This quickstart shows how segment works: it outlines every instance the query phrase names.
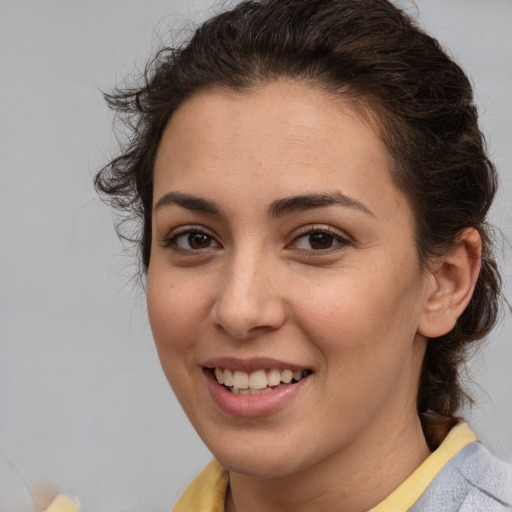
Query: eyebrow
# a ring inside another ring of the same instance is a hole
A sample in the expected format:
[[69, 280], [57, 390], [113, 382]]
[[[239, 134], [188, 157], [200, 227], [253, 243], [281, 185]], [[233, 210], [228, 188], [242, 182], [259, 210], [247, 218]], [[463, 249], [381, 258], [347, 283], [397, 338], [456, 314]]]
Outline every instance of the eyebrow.
[[333, 192], [293, 196], [277, 200], [270, 204], [269, 213], [272, 217], [279, 218], [297, 212], [336, 205], [340, 205], [344, 207], [353, 208], [361, 211], [375, 218], [374, 213], [367, 207], [363, 203], [340, 192]]
[[177, 205], [183, 208], [194, 211], [207, 214], [218, 215], [222, 213], [220, 208], [212, 201], [191, 195], [178, 192], [169, 192], [161, 197], [157, 202], [154, 207], [155, 212], [166, 206], [173, 205]]
[[[336, 205], [357, 209], [375, 218], [374, 213], [367, 207], [363, 203], [340, 192], [335, 192], [321, 193], [292, 196], [280, 199], [272, 202], [268, 210], [269, 216], [277, 218], [283, 217], [300, 211], [304, 211]], [[222, 210], [215, 202], [199, 197], [179, 192], [169, 192], [161, 197], [157, 202], [154, 207], [155, 212], [166, 206], [172, 205], [176, 205], [189, 210], [212, 215], [222, 215]]]

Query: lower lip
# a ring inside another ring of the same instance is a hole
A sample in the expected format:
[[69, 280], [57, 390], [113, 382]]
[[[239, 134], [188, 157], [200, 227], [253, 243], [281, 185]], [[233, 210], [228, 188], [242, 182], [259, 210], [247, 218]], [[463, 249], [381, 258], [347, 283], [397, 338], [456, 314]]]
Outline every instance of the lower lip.
[[204, 372], [209, 392], [220, 409], [227, 414], [234, 416], [249, 418], [273, 414], [286, 406], [300, 391], [306, 383], [309, 377], [303, 377], [299, 382], [279, 388], [261, 395], [242, 395], [231, 393], [215, 379], [210, 370], [205, 369]]

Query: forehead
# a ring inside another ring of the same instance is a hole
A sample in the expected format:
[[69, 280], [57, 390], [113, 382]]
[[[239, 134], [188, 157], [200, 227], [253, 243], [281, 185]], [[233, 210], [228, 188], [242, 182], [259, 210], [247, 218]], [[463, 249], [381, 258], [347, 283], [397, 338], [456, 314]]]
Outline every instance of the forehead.
[[399, 195], [390, 177], [390, 156], [376, 129], [348, 102], [305, 84], [281, 80], [244, 92], [221, 89], [202, 91], [192, 96], [179, 107], [170, 120], [164, 132], [157, 155], [155, 170], [155, 197], [172, 189], [189, 188], [206, 195], [211, 194], [217, 187], [236, 182], [241, 191], [251, 191], [253, 196], [260, 192], [266, 198], [311, 192], [320, 189], [333, 188], [372, 200], [379, 200], [384, 189]]

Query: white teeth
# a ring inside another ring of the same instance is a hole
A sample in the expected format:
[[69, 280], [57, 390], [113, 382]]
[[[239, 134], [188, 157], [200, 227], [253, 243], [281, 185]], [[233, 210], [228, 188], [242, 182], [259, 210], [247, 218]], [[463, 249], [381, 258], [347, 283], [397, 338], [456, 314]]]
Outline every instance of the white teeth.
[[274, 368], [269, 371], [267, 378], [268, 386], [276, 386], [280, 384], [281, 380], [281, 371], [275, 368]]
[[250, 374], [249, 379], [249, 388], [257, 390], [266, 388], [268, 384], [267, 383], [267, 378], [266, 374], [264, 370], [259, 370]]
[[283, 370], [281, 374], [281, 380], [285, 383], [289, 383], [292, 381], [293, 377], [293, 372], [290, 370]]
[[220, 384], [224, 384], [224, 372], [219, 368], [215, 368], [214, 373], [217, 380]]
[[235, 371], [234, 373], [233, 380], [233, 385], [235, 388], [242, 389], [247, 389], [249, 386], [249, 374], [246, 372], [239, 371]]
[[[225, 386], [232, 387], [233, 385], [233, 373], [230, 369], [225, 369], [223, 373], [223, 382], [218, 381], [220, 384], [224, 384]], [[223, 371], [220, 369], [219, 369], [219, 370]]]
[[217, 381], [222, 384], [235, 394], [250, 395], [258, 395], [272, 391], [272, 389], [292, 382], [292, 380], [299, 381], [308, 373], [300, 370], [293, 371], [288, 369], [282, 370], [274, 368], [267, 370], [262, 369], [250, 373], [242, 371], [233, 371], [216, 367], [213, 372]]

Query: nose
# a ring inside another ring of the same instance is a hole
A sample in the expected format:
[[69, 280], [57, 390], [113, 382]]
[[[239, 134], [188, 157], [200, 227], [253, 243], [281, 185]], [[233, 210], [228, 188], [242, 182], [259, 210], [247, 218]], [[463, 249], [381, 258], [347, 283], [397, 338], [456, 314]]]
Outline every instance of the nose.
[[248, 340], [260, 334], [273, 331], [278, 329], [286, 322], [286, 310], [279, 284], [278, 271], [275, 264], [262, 257], [258, 258], [251, 255], [241, 254], [233, 259], [222, 278], [222, 282], [211, 310], [212, 321], [216, 328], [220, 328], [237, 340]]

